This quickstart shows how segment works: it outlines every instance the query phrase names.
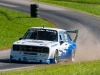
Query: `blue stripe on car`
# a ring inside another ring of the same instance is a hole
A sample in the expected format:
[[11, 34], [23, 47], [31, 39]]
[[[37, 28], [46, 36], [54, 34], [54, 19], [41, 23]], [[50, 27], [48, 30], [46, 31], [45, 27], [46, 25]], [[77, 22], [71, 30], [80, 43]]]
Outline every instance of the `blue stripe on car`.
[[67, 49], [63, 49], [66, 51], [64, 53], [63, 50], [59, 50], [61, 54], [59, 57], [59, 60], [66, 58], [72, 54], [72, 50], [76, 48], [76, 44], [73, 42], [68, 43], [71, 44]]

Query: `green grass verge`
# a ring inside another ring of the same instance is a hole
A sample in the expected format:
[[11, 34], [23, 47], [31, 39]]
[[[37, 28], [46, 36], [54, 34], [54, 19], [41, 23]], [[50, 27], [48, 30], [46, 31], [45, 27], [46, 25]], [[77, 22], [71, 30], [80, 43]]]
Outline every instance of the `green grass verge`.
[[42, 2], [56, 5], [62, 6], [68, 8], [70, 8], [81, 11], [88, 13], [90, 13], [94, 15], [100, 16], [100, 0], [32, 0], [35, 1]]
[[[93, 4], [100, 4], [100, 0], [55, 0], [56, 1], [62, 1], [73, 2], [80, 3]], [[53, 0], [51, 0], [53, 1], [55, 1]]]
[[66, 64], [59, 64], [47, 65], [39, 67], [39, 66], [36, 68], [32, 68], [32, 67], [25, 69], [15, 70], [3, 72], [0, 72], [0, 75], [100, 75], [100, 60], [98, 61], [86, 62], [76, 63], [72, 64], [74, 63]]
[[22, 37], [24, 33], [25, 33], [28, 28], [36, 26], [43, 26], [44, 25], [48, 27], [57, 27], [55, 25], [51, 23], [40, 18], [31, 18], [29, 14], [27, 14], [20, 12], [12, 10], [6, 8], [0, 7], [0, 50], [10, 48], [13, 42], [17, 40], [21, 37]]

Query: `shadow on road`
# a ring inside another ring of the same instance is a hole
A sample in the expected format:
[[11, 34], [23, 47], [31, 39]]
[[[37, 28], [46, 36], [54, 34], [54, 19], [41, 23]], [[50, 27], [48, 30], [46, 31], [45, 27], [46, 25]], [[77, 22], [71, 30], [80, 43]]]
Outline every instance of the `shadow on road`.
[[10, 60], [11, 59], [6, 58], [8, 59], [0, 59], [0, 63], [11, 63]]
[[0, 63], [8, 63], [21, 64], [40, 64], [42, 63], [37, 63], [33, 62], [35, 63], [31, 62], [19, 62], [15, 61], [11, 62], [10, 59], [6, 58], [8, 59], [0, 59]]
[[0, 59], [0, 70], [13, 69], [17, 68], [21, 68], [25, 67], [34, 66], [38, 64], [34, 64], [24, 63], [14, 62], [14, 63], [9, 60], [11, 59], [7, 58], [5, 59]]

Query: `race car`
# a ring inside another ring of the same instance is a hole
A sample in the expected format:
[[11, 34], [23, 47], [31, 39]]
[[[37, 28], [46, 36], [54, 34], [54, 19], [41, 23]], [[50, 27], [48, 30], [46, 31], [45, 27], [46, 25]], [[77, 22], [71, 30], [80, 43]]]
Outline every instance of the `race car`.
[[[77, 47], [76, 44], [76, 40], [78, 36], [78, 30], [66, 30], [58, 28], [41, 27], [40, 27], [32, 27], [28, 29], [24, 36], [17, 41], [13, 43], [10, 54], [10, 58], [11, 62], [25, 62], [40, 63], [46, 64], [57, 63], [62, 60], [67, 58], [71, 60], [72, 61], [74, 61], [75, 53]], [[76, 35], [75, 34], [75, 38], [73, 41], [69, 34], [70, 33], [75, 33]]]

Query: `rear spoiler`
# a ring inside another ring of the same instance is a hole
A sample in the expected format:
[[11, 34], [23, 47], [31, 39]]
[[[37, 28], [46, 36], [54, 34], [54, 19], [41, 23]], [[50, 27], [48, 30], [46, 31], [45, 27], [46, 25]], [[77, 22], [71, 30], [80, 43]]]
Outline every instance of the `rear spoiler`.
[[76, 42], [78, 35], [78, 30], [67, 30], [68, 33], [76, 33], [76, 35], [74, 41], [75, 42]]

